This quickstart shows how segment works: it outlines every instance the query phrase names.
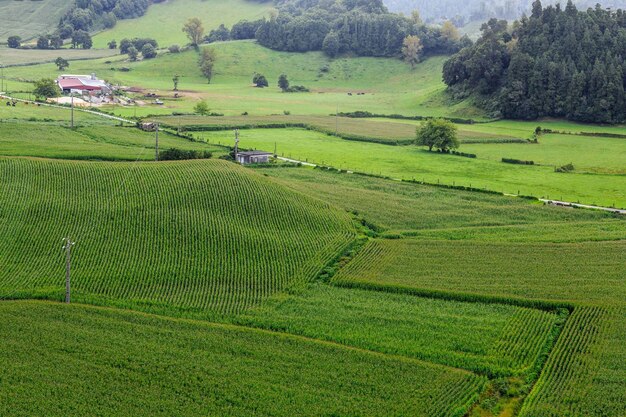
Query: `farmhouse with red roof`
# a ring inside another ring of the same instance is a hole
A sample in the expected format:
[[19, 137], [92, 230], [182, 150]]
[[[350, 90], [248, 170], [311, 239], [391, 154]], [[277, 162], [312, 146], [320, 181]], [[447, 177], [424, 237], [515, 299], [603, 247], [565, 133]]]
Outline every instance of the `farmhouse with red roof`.
[[106, 95], [111, 94], [112, 90], [111, 86], [104, 81], [97, 78], [95, 74], [89, 75], [62, 75], [58, 77], [57, 84], [64, 94], [68, 94], [74, 91], [75, 92], [85, 93], [93, 94], [91, 93]]

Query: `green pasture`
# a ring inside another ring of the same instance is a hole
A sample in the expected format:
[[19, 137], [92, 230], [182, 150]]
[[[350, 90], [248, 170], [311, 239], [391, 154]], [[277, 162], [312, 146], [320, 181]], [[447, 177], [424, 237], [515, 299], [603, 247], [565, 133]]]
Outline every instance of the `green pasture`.
[[[0, 123], [9, 122], [27, 123], [30, 122], [45, 122], [54, 123], [58, 126], [70, 126], [71, 112], [70, 108], [63, 108], [32, 104], [33, 103], [26, 104], [23, 102], [17, 102], [15, 107], [6, 105], [7, 100], [0, 100]], [[75, 123], [78, 125], [112, 125], [116, 123], [114, 120], [105, 118], [99, 115], [85, 112], [75, 109], [74, 116]], [[25, 131], [29, 125], [25, 124]]]
[[0, 327], [3, 337], [3, 347], [0, 352], [4, 370], [0, 375], [0, 415], [45, 416], [87, 415], [128, 416], [218, 415], [226, 417], [271, 416], [295, 416], [305, 411], [310, 416], [361, 415], [386, 417], [393, 415], [431, 416], [441, 414], [464, 414], [476, 399], [486, 380], [466, 372], [413, 360], [387, 356], [307, 339], [238, 327], [168, 319], [127, 312], [74, 305], [70, 306], [39, 302], [2, 302], [0, 306]]
[[484, 374], [506, 376], [523, 376], [534, 367], [540, 353], [548, 344], [552, 328], [558, 319], [556, 314], [535, 310], [503, 305], [456, 302], [369, 291], [345, 289], [316, 284], [301, 294], [274, 297], [262, 306], [245, 314], [237, 321], [247, 325], [327, 340], [380, 352], [417, 358], [431, 362], [472, 370]]
[[[108, 81], [122, 86], [137, 87], [160, 95], [165, 105], [150, 105], [151, 100], [145, 100], [146, 104], [137, 108], [114, 107], [109, 109], [124, 116], [158, 114], [167, 115], [173, 112], [191, 112], [199, 99], [206, 99], [212, 111], [234, 116], [247, 112], [251, 115], [283, 114], [286, 110], [295, 115], [324, 115], [361, 110], [387, 114], [398, 113], [409, 115], [483, 117], [482, 113], [476, 110], [469, 102], [451, 103], [444, 94], [445, 86], [441, 80], [441, 70], [446, 57], [429, 58], [413, 70], [400, 60], [368, 57], [330, 59], [320, 52], [298, 53], [277, 52], [263, 47], [252, 41], [237, 41], [211, 45], [217, 53], [214, 77], [209, 85], [197, 65], [198, 54], [194, 51], [172, 54], [161, 51], [159, 58], [131, 63], [126, 56], [71, 62], [70, 71], [74, 73], [94, 73]], [[32, 81], [47, 77], [55, 77], [60, 73], [52, 63], [6, 69], [5, 74], [9, 81]], [[311, 93], [282, 93], [276, 84], [281, 73], [287, 74], [292, 85], [303, 85], [311, 89]], [[270, 82], [270, 88], [260, 89], [252, 85], [252, 77], [255, 72], [263, 73]], [[180, 98], [174, 98], [172, 78], [175, 74], [180, 76]], [[128, 67], [128, 72], [119, 70]]]
[[[5, 47], [0, 47], [0, 66], [10, 66], [46, 63], [53, 62], [56, 58], [61, 57], [71, 62], [69, 68], [64, 72], [70, 72], [73, 65], [73, 61], [80, 60], [89, 60], [98, 58], [111, 57], [118, 54], [119, 50], [101, 49], [75, 49], [65, 48], [57, 50], [23, 49], [13, 49]], [[27, 3], [35, 3], [30, 1]]]
[[[488, 189], [493, 191], [609, 206], [626, 207], [626, 176], [622, 175], [575, 173], [556, 173], [553, 166], [532, 166], [505, 164], [496, 160], [483, 159], [479, 153], [477, 159], [441, 154], [413, 146], [391, 146], [373, 143], [349, 141], [316, 132], [297, 129], [261, 129], [241, 131], [240, 147], [273, 151], [275, 147], [280, 156], [301, 160], [348, 170], [392, 177], [396, 179], [412, 180]], [[200, 136], [214, 143], [233, 141], [231, 132], [203, 132]], [[626, 142], [617, 140], [608, 143], [616, 153], [622, 153]], [[606, 160], [618, 169], [619, 159], [610, 157]], [[510, 144], [498, 144], [505, 151]], [[530, 144], [521, 146], [536, 146]]]
[[496, 195], [447, 189], [424, 185], [394, 181], [317, 169], [302, 168], [296, 169], [264, 169], [260, 172], [273, 178], [281, 184], [297, 191], [329, 202], [348, 211], [356, 213], [378, 231], [389, 234], [406, 232], [448, 237], [456, 239], [468, 238], [476, 234], [492, 236], [494, 240], [509, 240], [517, 237], [521, 240], [549, 240], [572, 239], [577, 240], [581, 237], [609, 237], [626, 238], [623, 222], [606, 213], [598, 211], [567, 209], [535, 203], [522, 199]]
[[[84, 160], [124, 160], [128, 161], [143, 160], [155, 160], [155, 132], [144, 132], [134, 127], [119, 127], [103, 125], [88, 125], [72, 130], [67, 127], [62, 127], [55, 124], [21, 122], [23, 123], [8, 122], [0, 125], [0, 156], [25, 156], [49, 158]], [[213, 153], [215, 158], [226, 154], [225, 148], [181, 138], [165, 132], [160, 132], [159, 139], [159, 147], [161, 151], [173, 148], [184, 150], [209, 151]]]
[[182, 27], [189, 18], [200, 18], [207, 34], [221, 24], [225, 24], [228, 28], [241, 20], [256, 20], [268, 16], [272, 4], [251, 0], [231, 0], [227, 1], [215, 0], [171, 0], [166, 2], [152, 4], [145, 15], [137, 19], [119, 20], [114, 28], [103, 31], [94, 36], [94, 47], [105, 48], [108, 42], [114, 39], [118, 42], [124, 38], [147, 37], [156, 39], [161, 47], [167, 47], [173, 44], [184, 46], [190, 41], [182, 31]]

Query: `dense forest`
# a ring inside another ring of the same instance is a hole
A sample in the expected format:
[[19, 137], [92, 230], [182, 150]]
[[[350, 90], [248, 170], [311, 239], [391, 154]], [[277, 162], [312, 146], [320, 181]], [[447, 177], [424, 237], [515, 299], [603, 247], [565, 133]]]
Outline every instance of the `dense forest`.
[[[400, 56], [405, 38], [411, 35], [418, 37], [422, 46], [421, 53], [425, 55], [436, 53], [453, 53], [470, 44], [468, 39], [460, 37], [454, 28], [445, 29], [428, 27], [417, 17], [409, 18], [389, 12], [381, 0], [278, 0], [276, 4], [277, 12], [268, 19], [249, 25], [257, 28], [254, 37], [263, 45], [271, 49], [295, 52], [322, 50], [330, 56], [334, 56], [340, 53], [350, 53], [362, 56]], [[237, 34], [241, 33], [241, 24], [237, 25]]]
[[[444, 20], [451, 20], [459, 26], [475, 21], [485, 21], [491, 18], [513, 20], [521, 18], [523, 14], [530, 14], [533, 0], [440, 0], [436, 1], [428, 0], [384, 0], [391, 11], [409, 14], [414, 10], [418, 10], [424, 19], [428, 23]], [[581, 10], [594, 7], [599, 0], [574, 0], [573, 3]], [[601, 0], [602, 6], [616, 8], [625, 5], [624, 0]], [[564, 4], [565, 0], [548, 0], [543, 3], [549, 5]]]
[[[118, 19], [127, 19], [141, 17], [152, 3], [159, 3], [165, 0], [75, 0], [73, 7], [69, 10], [61, 20], [59, 24], [59, 31], [63, 35], [67, 34], [70, 30], [79, 30], [88, 31], [98, 28], [109, 28], [115, 26]], [[70, 36], [64, 36], [65, 39]]]
[[465, 97], [471, 94], [481, 97], [484, 106], [493, 111], [494, 116], [518, 119], [535, 119], [541, 117], [564, 117], [573, 121], [604, 123], [620, 123], [626, 121], [626, 11], [621, 10], [613, 11], [598, 7], [580, 12], [570, 0], [564, 9], [557, 5], [544, 8], [538, 0], [533, 5], [531, 15], [516, 22], [510, 28], [505, 21], [491, 20], [482, 27], [482, 36], [474, 46], [465, 48], [444, 64], [444, 80], [452, 92], [459, 97]]

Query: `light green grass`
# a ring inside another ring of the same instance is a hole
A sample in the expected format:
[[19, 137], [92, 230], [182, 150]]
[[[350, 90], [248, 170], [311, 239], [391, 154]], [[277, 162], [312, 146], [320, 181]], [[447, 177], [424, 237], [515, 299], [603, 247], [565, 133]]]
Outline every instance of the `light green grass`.
[[66, 0], [21, 1], [9, 0], [0, 0], [0, 16], [2, 16], [2, 24], [0, 27], [0, 42], [5, 43], [8, 37], [14, 35], [20, 36], [24, 39], [31, 39], [43, 34], [51, 33], [57, 26], [60, 19], [70, 7], [72, 3]]
[[345, 289], [316, 284], [301, 294], [274, 297], [262, 306], [247, 313], [239, 321], [243, 324], [318, 338], [386, 353], [397, 354], [492, 375], [525, 375], [535, 364], [541, 351], [546, 347], [552, 326], [556, 323], [556, 314], [535, 310], [503, 305], [492, 305], [428, 299], [399, 294], [389, 294], [371, 291]]
[[485, 240], [489, 235], [495, 240], [505, 239], [536, 240], [560, 240], [564, 239], [583, 240], [604, 237], [626, 238], [625, 223], [611, 218], [607, 213], [587, 210], [574, 210], [542, 205], [516, 198], [472, 192], [446, 189], [436, 187], [340, 173], [330, 171], [301, 168], [297, 169], [264, 169], [259, 172], [274, 178], [282, 184], [305, 194], [330, 202], [348, 211], [355, 212], [379, 231], [390, 233], [416, 233], [421, 229], [423, 234], [460, 239], [481, 234]]
[[[139, 116], [151, 114], [170, 114], [174, 111], [191, 112], [199, 99], [206, 99], [211, 109], [228, 115], [239, 115], [246, 111], [252, 115], [282, 114], [286, 111], [301, 115], [324, 115], [361, 110], [383, 113], [421, 114], [430, 116], [453, 115], [483, 115], [469, 103], [449, 103], [444, 96], [445, 84], [440, 80], [444, 57], [433, 57], [422, 63], [414, 71], [399, 59], [361, 57], [330, 59], [320, 52], [300, 53], [275, 52], [251, 41], [240, 41], [214, 44], [217, 56], [214, 79], [208, 85], [198, 68], [196, 51], [190, 51], [178, 54], [163, 53], [155, 59], [131, 63], [125, 56], [88, 61], [76, 61], [72, 63], [72, 72], [95, 73], [100, 77], [118, 85], [142, 87], [162, 95], [165, 106], [142, 106], [136, 111]], [[51, 63], [20, 68], [9, 68], [4, 71], [10, 80], [35, 80], [46, 77], [55, 77], [59, 72]], [[311, 93], [282, 93], [277, 85], [278, 78], [284, 71], [293, 85], [303, 85], [312, 89]], [[270, 88], [260, 89], [252, 86], [252, 75], [256, 72], [264, 73], [270, 82]], [[181, 77], [179, 87], [183, 99], [173, 100], [172, 78], [176, 73]], [[136, 109], [113, 107], [114, 112], [128, 116], [133, 115]], [[118, 71], [123, 67], [131, 68], [130, 72]], [[328, 65], [328, 72], [320, 71]]]
[[221, 24], [225, 24], [228, 28], [241, 20], [255, 20], [268, 16], [272, 4], [249, 0], [170, 0], [166, 2], [151, 5], [145, 15], [137, 19], [119, 20], [114, 28], [100, 32], [94, 38], [94, 47], [105, 48], [110, 40], [114, 39], [118, 42], [124, 38], [147, 37], [156, 39], [163, 48], [173, 44], [184, 46], [190, 41], [182, 31], [182, 27], [189, 18], [199, 18], [202, 22], [207, 34]]
[[0, 330], [4, 338], [0, 356], [4, 369], [0, 376], [0, 414], [27, 416], [105, 415], [110, 416], [183, 416], [206, 415], [229, 417], [269, 416], [288, 417], [305, 413], [309, 416], [367, 415], [371, 417], [461, 415], [467, 411], [482, 389], [484, 379], [466, 372], [420, 362], [385, 356], [304, 339], [237, 327], [166, 319], [125, 312], [72, 305], [68, 306], [28, 302], [0, 303]]
[[[463, 151], [480, 154], [480, 158], [499, 161], [503, 158], [511, 158], [529, 161], [533, 161], [537, 164], [558, 167], [572, 163], [578, 171], [594, 173], [617, 174], [626, 175], [626, 139], [581, 136], [575, 135], [548, 134], [542, 136], [538, 144], [484, 144], [476, 145], [468, 144], [463, 146]], [[626, 134], [626, 129], [622, 132]]]
[[[0, 156], [25, 156], [67, 159], [124, 160], [128, 161], [143, 160], [155, 160], [155, 133], [144, 132], [134, 127], [119, 127], [100, 125], [80, 127], [73, 131], [67, 127], [61, 127], [55, 124], [37, 123], [3, 123], [0, 132]], [[159, 145], [161, 151], [173, 148], [185, 150], [207, 151], [213, 153], [215, 158], [227, 154], [225, 148], [200, 142], [195, 142], [169, 134], [165, 132], [160, 132]]]
[[64, 289], [64, 266], [59, 254], [61, 238], [69, 235], [76, 243], [73, 266], [73, 298], [79, 301], [182, 315], [207, 316], [239, 312], [286, 288], [299, 285], [309, 280], [353, 238], [354, 230], [349, 216], [317, 200], [304, 197], [229, 162], [213, 160], [152, 163], [115, 163], [58, 161], [0, 158], [2, 226], [0, 230], [0, 297], [61, 299]]
[[[10, 121], [23, 123], [31, 121], [62, 122], [57, 124], [63, 126], [70, 126], [71, 113], [70, 108], [63, 108], [32, 104], [26, 104], [22, 102], [17, 102], [15, 107], [10, 106], [6, 106], [6, 100], [0, 100], [0, 123]], [[103, 116], [76, 110], [74, 113], [74, 120], [77, 125], [112, 125], [116, 123], [114, 120], [102, 117]], [[27, 130], [28, 123], [25, 127]]]
[[[422, 181], [483, 188], [494, 191], [609, 206], [626, 207], [626, 176], [622, 175], [572, 173], [555, 173], [552, 166], [527, 166], [507, 164], [487, 159], [473, 159], [428, 152], [424, 149], [412, 146], [404, 147], [349, 141], [315, 132], [293, 129], [262, 129], [241, 131], [241, 147], [272, 151], [276, 145], [279, 155], [300, 160], [349, 170], [388, 176], [398, 179]], [[202, 136], [212, 141], [231, 141], [232, 132], [207, 133]], [[611, 146], [620, 154], [626, 146], [626, 141], [612, 141]], [[610, 157], [608, 161], [618, 162]]]
[[[72, 71], [73, 65], [73, 61], [78, 60], [84, 60], [107, 57], [112, 57], [120, 52], [116, 50], [104, 49], [91, 49], [87, 50], [81, 49], [71, 49], [67, 48], [56, 50], [24, 49], [13, 49], [4, 47], [0, 47], [0, 64], [5, 66], [12, 65], [39, 64], [38, 63], [54, 62], [57, 57], [61, 57], [71, 62], [69, 67], [64, 72], [68, 73]], [[21, 3], [36, 3], [31, 1]]]

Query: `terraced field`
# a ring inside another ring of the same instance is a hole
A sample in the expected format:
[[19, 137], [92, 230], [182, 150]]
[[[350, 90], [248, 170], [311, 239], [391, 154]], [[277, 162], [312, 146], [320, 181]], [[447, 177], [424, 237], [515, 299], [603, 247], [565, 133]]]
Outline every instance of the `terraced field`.
[[0, 158], [0, 179], [3, 192], [0, 196], [0, 297], [31, 297], [61, 298], [64, 286], [63, 263], [59, 256], [61, 238], [69, 235], [76, 243], [73, 280], [74, 300], [180, 314], [204, 316], [240, 312], [278, 291], [301, 284], [313, 278], [324, 265], [352, 239], [354, 230], [349, 216], [319, 201], [301, 196], [224, 161], [200, 161], [180, 163], [160, 163], [108, 164]]
[[153, 317], [135, 313], [81, 306], [31, 302], [0, 302], [0, 331], [4, 338], [0, 356], [4, 368], [0, 376], [0, 415], [45, 416], [87, 415], [128, 416], [217, 415], [227, 417], [271, 416], [288, 417], [301, 414], [303, 409], [310, 416], [366, 415], [376, 417], [403, 416], [436, 417], [463, 416], [484, 387], [485, 379], [467, 372], [403, 358], [386, 356], [308, 339], [237, 327]]

